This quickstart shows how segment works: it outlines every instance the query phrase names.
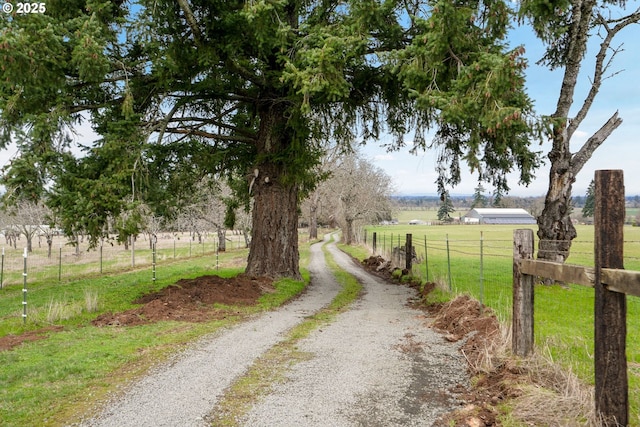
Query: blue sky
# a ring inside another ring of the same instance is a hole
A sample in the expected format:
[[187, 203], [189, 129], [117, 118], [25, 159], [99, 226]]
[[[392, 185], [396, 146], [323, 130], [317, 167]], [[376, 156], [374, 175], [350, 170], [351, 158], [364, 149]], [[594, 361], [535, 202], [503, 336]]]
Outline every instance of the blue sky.
[[[624, 173], [626, 195], [640, 195], [640, 41], [640, 24], [627, 28], [617, 36], [612, 46], [623, 44], [623, 50], [615, 58], [610, 71], [620, 73], [604, 81], [599, 94], [589, 114], [572, 140], [571, 148], [574, 153], [613, 114], [618, 111], [623, 123], [594, 154], [578, 176], [574, 188], [574, 195], [584, 195], [595, 171], [599, 169], [622, 169]], [[412, 156], [407, 151], [388, 153], [376, 144], [370, 144], [362, 149], [362, 153], [391, 176], [398, 194], [436, 194], [435, 151], [429, 151]], [[513, 30], [509, 40], [513, 46], [524, 45], [529, 63], [527, 74], [527, 89], [535, 104], [537, 113], [548, 115], [554, 112], [562, 77], [561, 71], [552, 72], [535, 64], [543, 53], [543, 48], [527, 27]], [[537, 171], [535, 181], [527, 187], [517, 185], [518, 179], [517, 174], [512, 174], [509, 180], [510, 194], [518, 196], [541, 196], [547, 192], [549, 166], [548, 162]], [[589, 85], [589, 78], [593, 73], [593, 51], [599, 47], [599, 40], [593, 36], [590, 50], [587, 54], [579, 80], [579, 85], [574, 102], [574, 111], [581, 105]], [[461, 184], [450, 190], [451, 194], [472, 194], [478, 177], [465, 172]], [[546, 143], [534, 149], [548, 153], [550, 145]], [[492, 190], [489, 185], [484, 184], [488, 191]]]

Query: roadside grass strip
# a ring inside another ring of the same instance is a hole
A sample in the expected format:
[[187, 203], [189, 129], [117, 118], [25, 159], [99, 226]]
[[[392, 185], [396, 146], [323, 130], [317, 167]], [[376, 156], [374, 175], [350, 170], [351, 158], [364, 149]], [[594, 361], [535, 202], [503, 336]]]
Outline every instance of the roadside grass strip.
[[239, 426], [242, 420], [259, 400], [269, 394], [275, 384], [284, 382], [286, 374], [295, 364], [313, 358], [313, 354], [299, 350], [297, 346], [298, 342], [307, 337], [314, 331], [334, 321], [337, 315], [347, 310], [350, 305], [359, 297], [362, 291], [362, 286], [352, 275], [341, 269], [324, 245], [323, 251], [327, 265], [342, 289], [329, 305], [308, 317], [289, 331], [285, 339], [274, 346], [257, 359], [244, 375], [233, 383], [227, 390], [210, 415], [208, 422], [213, 426], [222, 426], [226, 427]]

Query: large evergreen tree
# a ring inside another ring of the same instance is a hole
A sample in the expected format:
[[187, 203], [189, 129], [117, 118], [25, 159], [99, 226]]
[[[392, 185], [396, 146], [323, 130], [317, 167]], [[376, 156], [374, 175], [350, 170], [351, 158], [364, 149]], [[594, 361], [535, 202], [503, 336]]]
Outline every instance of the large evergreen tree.
[[471, 208], [486, 208], [488, 204], [488, 200], [485, 194], [485, 190], [484, 186], [480, 183], [478, 183], [474, 190], [473, 202], [472, 203]]
[[448, 222], [454, 221], [450, 214], [455, 212], [455, 208], [451, 199], [448, 191], [445, 191], [441, 196], [441, 203], [437, 213], [437, 217], [439, 221]]
[[[522, 49], [507, 50], [504, 43], [510, 11], [505, 0], [426, 1], [192, 0], [140, 0], [131, 4], [117, 0], [49, 0], [44, 14], [12, 15], [2, 18], [0, 33], [0, 124], [3, 145], [16, 140], [20, 153], [5, 171], [3, 182], [11, 197], [38, 200], [44, 190], [67, 224], [97, 239], [106, 232], [106, 222], [144, 203], [159, 209], [177, 201], [205, 176], [244, 175], [253, 200], [253, 233], [247, 269], [248, 274], [298, 277], [297, 212], [299, 194], [315, 186], [314, 168], [321, 152], [315, 141], [333, 139], [342, 144], [375, 139], [384, 128], [397, 137], [392, 149], [404, 146], [403, 134], [415, 129], [414, 149], [436, 147], [440, 151], [439, 190], [460, 180], [461, 161], [497, 187], [506, 187], [505, 173], [519, 167], [522, 181], [528, 182], [538, 157], [529, 150], [531, 102], [524, 93]], [[78, 158], [70, 150], [68, 134], [82, 121], [88, 119], [101, 137]], [[436, 139], [428, 146], [424, 132], [435, 127]]]
[[595, 212], [595, 181], [592, 179], [587, 189], [583, 208], [582, 209], [582, 215], [585, 217], [593, 217]]

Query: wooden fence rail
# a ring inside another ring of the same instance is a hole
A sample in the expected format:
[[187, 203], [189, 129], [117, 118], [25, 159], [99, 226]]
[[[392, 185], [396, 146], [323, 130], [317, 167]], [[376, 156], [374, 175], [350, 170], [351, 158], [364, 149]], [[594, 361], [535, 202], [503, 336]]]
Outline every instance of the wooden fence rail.
[[534, 336], [534, 281], [536, 277], [593, 287], [595, 291], [594, 318], [595, 342], [595, 406], [603, 424], [609, 426], [628, 425], [628, 387], [626, 349], [626, 295], [640, 296], [640, 272], [623, 270], [623, 231], [625, 211], [623, 173], [618, 170], [602, 170], [595, 173], [595, 223], [594, 268], [534, 260], [533, 230], [527, 229], [514, 230], [513, 273], [513, 294], [512, 345], [514, 354], [525, 358], [533, 352]]

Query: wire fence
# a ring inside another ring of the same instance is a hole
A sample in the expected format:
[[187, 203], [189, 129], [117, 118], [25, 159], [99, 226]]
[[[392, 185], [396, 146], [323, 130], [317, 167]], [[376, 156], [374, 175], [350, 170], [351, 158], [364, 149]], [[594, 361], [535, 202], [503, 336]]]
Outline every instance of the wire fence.
[[[430, 238], [428, 233], [418, 234], [412, 232], [412, 274], [420, 277], [426, 281], [437, 283], [442, 287], [456, 293], [469, 293], [482, 302], [495, 308], [504, 313], [509, 313], [512, 302], [513, 272], [513, 239], [486, 239], [481, 232], [477, 232], [476, 236], [464, 239]], [[406, 268], [406, 233], [375, 232], [375, 246], [372, 232], [366, 231], [364, 242], [374, 255], [378, 255], [391, 262], [394, 267], [402, 269]], [[567, 263], [594, 266], [594, 240], [572, 241]], [[640, 270], [640, 241], [625, 241], [625, 268], [632, 270]]]
[[[217, 235], [205, 235], [202, 240], [192, 239], [189, 233], [159, 234], [154, 246], [147, 238], [142, 238], [127, 247], [122, 244], [107, 242], [94, 248], [89, 248], [88, 242], [81, 242], [77, 248], [64, 237], [55, 237], [50, 252], [46, 243], [35, 238], [33, 242], [33, 249], [31, 253], [26, 253], [26, 242], [18, 241], [16, 247], [8, 246], [2, 247], [0, 262], [0, 288], [23, 283], [24, 274], [28, 274], [29, 282], [42, 281], [60, 281], [92, 274], [109, 274], [136, 267], [151, 266], [171, 260], [216, 253], [218, 249]], [[227, 250], [245, 247], [244, 235], [226, 233]]]

